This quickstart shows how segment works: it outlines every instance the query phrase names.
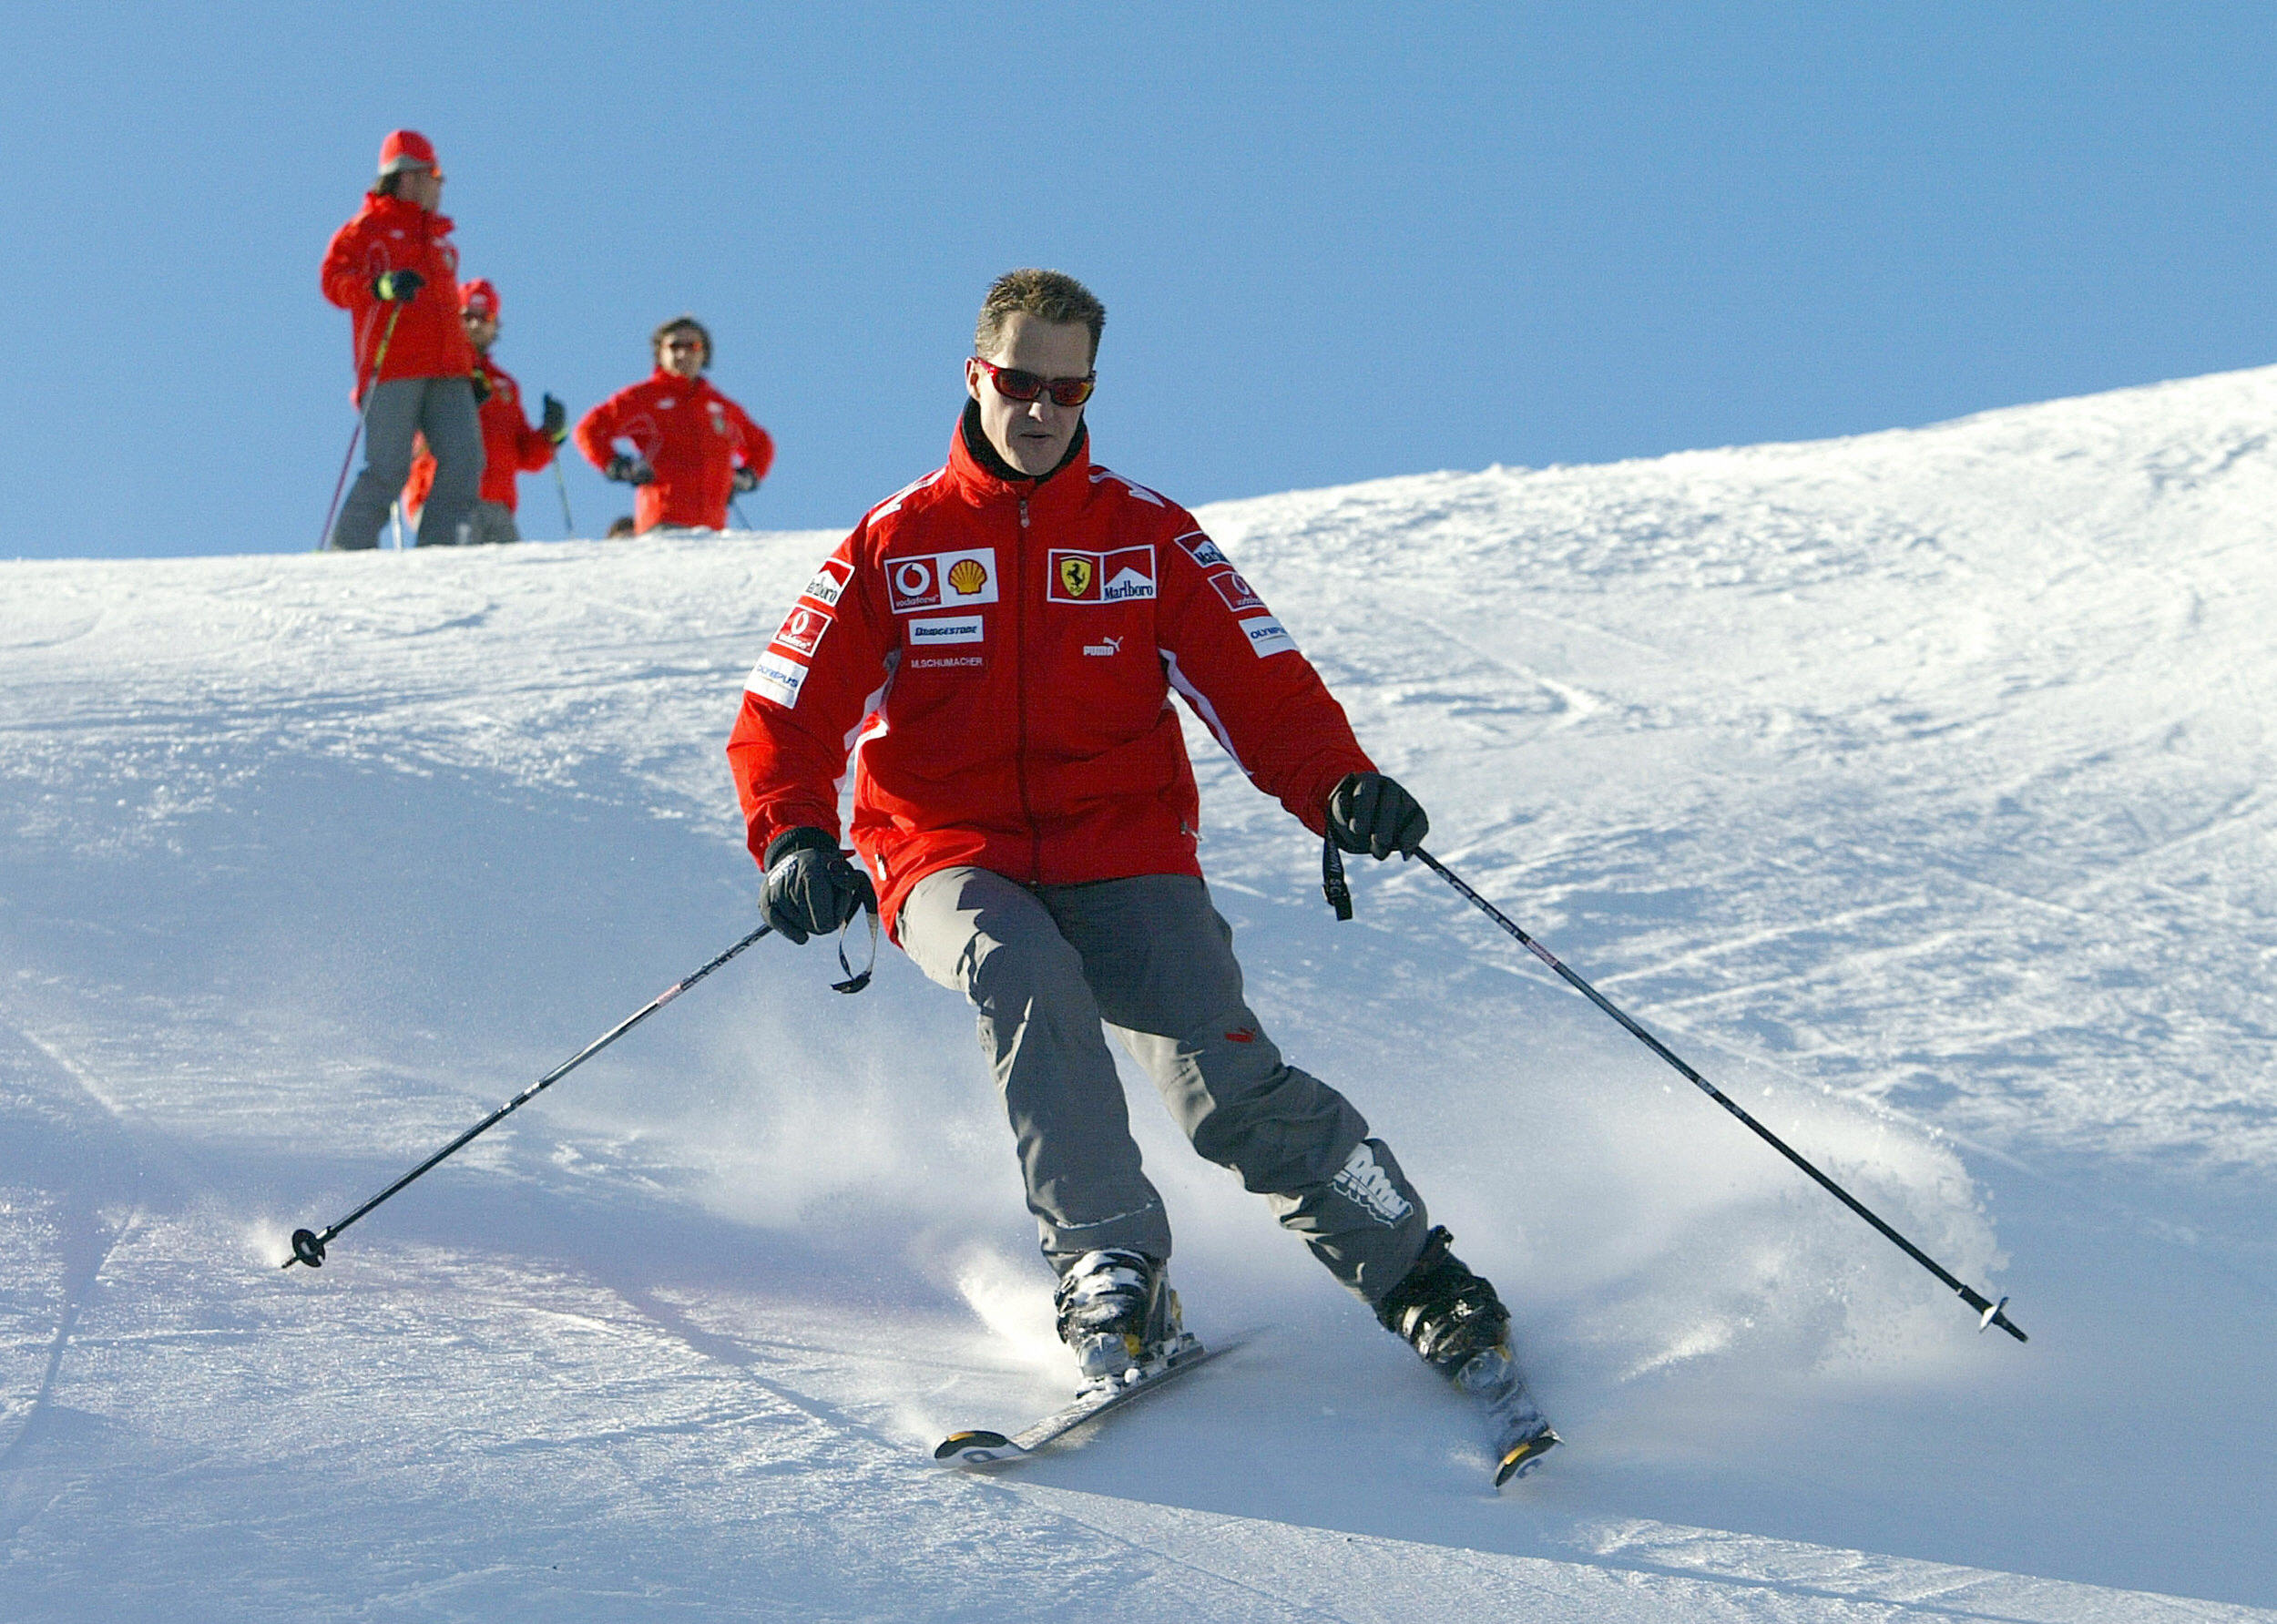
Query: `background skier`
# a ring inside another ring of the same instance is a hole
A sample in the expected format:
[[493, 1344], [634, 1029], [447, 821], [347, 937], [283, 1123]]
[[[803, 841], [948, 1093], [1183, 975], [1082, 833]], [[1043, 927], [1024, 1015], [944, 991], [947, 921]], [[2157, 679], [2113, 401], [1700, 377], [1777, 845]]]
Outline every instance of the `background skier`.
[[[517, 475], [547, 467], [567, 433], [565, 405], [549, 393], [543, 398], [541, 423], [535, 428], [526, 420], [517, 383], [494, 359], [491, 352], [501, 327], [498, 293], [488, 279], [475, 279], [458, 288], [463, 329], [475, 352], [484, 466], [478, 498], [469, 514], [466, 539], [473, 543], [502, 543], [520, 540], [515, 516], [518, 506]], [[402, 498], [406, 517], [422, 512], [435, 476], [436, 462], [422, 436]]]
[[[871, 904], [926, 975], [969, 996], [1005, 1099], [1043, 1251], [1058, 1273], [1057, 1326], [1088, 1379], [1108, 1378], [1150, 1361], [1179, 1331], [1179, 1307], [1165, 1279], [1172, 1236], [1160, 1197], [1143, 1172], [1102, 1022], [1149, 1072], [1198, 1152], [1240, 1173], [1333, 1274], [1445, 1374], [1506, 1348], [1506, 1312], [1490, 1285], [1456, 1261], [1391, 1152], [1341, 1093], [1287, 1062], [1244, 1000], [1229, 925], [1213, 911], [1197, 859], [1199, 794], [1169, 693], [1181, 693], [1253, 780], [1313, 832], [1380, 859], [1420, 845], [1428, 823], [1414, 798], [1373, 768], [1335, 700], [1260, 598], [1185, 510], [1092, 463], [1083, 419], [1105, 311], [1073, 278], [1034, 269], [1000, 277], [984, 301], [948, 463], [874, 509], [822, 565], [757, 663], [729, 748], [771, 924], [794, 942], [839, 928]], [[857, 737], [852, 836], [868, 876], [840, 853], [837, 783]]]
[[328, 545], [344, 550], [371, 549], [408, 473], [414, 434], [423, 434], [437, 464], [417, 536], [418, 545], [456, 544], [477, 495], [485, 464], [474, 382], [475, 355], [460, 322], [456, 293], [457, 251], [449, 240], [454, 222], [438, 212], [444, 181], [432, 144], [415, 131], [396, 130], [382, 142], [376, 179], [359, 212], [332, 237], [320, 275], [323, 296], [352, 315], [357, 403], [365, 406], [365, 463], [339, 511]]
[[595, 407], [576, 425], [577, 446], [608, 478], [635, 485], [635, 521], [640, 533], [664, 526], [724, 529], [731, 497], [756, 489], [771, 467], [774, 452], [771, 437], [738, 405], [701, 377], [713, 357], [709, 330], [690, 316], [663, 323], [651, 337], [656, 369], [648, 379], [620, 391]]

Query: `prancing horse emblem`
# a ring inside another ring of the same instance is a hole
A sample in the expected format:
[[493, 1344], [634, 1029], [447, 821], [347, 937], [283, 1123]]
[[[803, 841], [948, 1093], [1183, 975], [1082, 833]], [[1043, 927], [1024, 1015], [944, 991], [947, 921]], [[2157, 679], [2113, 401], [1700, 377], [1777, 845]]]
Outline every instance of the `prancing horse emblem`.
[[1069, 598], [1082, 598], [1092, 581], [1093, 565], [1089, 559], [1078, 557], [1063, 557], [1058, 563], [1059, 577], [1062, 586]]

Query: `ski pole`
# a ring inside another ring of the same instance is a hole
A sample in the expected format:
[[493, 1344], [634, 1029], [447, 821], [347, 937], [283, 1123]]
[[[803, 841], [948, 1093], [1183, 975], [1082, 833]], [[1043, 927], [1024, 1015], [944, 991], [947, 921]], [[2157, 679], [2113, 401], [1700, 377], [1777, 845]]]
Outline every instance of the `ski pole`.
[[291, 1236], [292, 1256], [279, 1266], [289, 1269], [296, 1261], [314, 1269], [322, 1265], [327, 1244], [360, 1218], [376, 1208], [659, 1009], [768, 934], [773, 927], [765, 923], [545, 1075], [510, 1100], [374, 1196], [322, 1231], [296, 1230]]
[[1957, 1294], [1979, 1314], [1979, 1333], [1996, 1324], [2022, 1343], [2029, 1338], [2004, 1314], [2006, 1297], [1992, 1301], [1961, 1282], [1752, 1117], [1598, 992], [1426, 851], [1418, 847], [1414, 854], [1567, 982], [1816, 1182]]
[[395, 325], [403, 307], [401, 301], [393, 305], [387, 324], [376, 351], [371, 377], [333, 493], [315, 551], [322, 551], [329, 543], [332, 524], [338, 510], [356, 447], [362, 437], [375, 396], [379, 375]]
[[565, 538], [572, 538], [575, 535], [575, 527], [559, 455], [557, 449], [552, 463], [565, 522]]

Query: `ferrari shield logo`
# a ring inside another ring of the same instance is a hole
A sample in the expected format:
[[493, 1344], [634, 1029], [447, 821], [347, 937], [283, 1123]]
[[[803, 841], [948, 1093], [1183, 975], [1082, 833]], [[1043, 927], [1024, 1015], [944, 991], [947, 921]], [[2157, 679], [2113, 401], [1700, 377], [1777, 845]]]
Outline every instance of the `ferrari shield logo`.
[[1158, 595], [1153, 546], [1143, 545], [1100, 552], [1053, 549], [1049, 554], [1047, 601], [1100, 606], [1152, 598]]

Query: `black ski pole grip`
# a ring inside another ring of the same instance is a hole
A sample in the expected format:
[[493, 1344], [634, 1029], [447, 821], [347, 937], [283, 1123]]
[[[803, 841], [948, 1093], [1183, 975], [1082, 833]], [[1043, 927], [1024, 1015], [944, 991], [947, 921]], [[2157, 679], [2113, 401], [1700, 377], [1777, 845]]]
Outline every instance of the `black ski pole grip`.
[[1322, 887], [1325, 899], [1332, 907], [1339, 923], [1353, 918], [1353, 906], [1339, 851], [1332, 835], [1323, 835]]

